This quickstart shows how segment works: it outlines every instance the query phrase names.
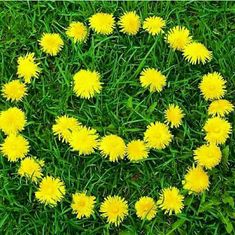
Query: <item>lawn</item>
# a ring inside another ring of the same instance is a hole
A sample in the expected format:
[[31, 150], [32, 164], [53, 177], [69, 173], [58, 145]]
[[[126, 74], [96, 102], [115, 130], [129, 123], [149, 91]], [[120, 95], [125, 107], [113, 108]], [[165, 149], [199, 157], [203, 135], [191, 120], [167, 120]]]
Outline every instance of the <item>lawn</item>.
[[[28, 94], [21, 102], [13, 103], [7, 101], [1, 96], [0, 111], [15, 105], [25, 111], [28, 121], [23, 134], [30, 141], [30, 154], [44, 160], [43, 174], [58, 177], [66, 183], [66, 196], [56, 207], [44, 206], [35, 199], [36, 184], [18, 176], [19, 162], [13, 164], [0, 154], [0, 234], [40, 234], [111, 234], [130, 235], [140, 234], [144, 235], [169, 234], [235, 234], [235, 187], [234, 132], [226, 143], [220, 146], [224, 156], [220, 164], [208, 172], [210, 179], [209, 190], [197, 195], [188, 193], [182, 187], [182, 180], [187, 170], [194, 162], [192, 150], [205, 143], [202, 128], [208, 118], [207, 110], [209, 103], [201, 95], [198, 85], [203, 75], [215, 71], [220, 72], [226, 80], [227, 90], [225, 98], [235, 103], [234, 45], [235, 41], [235, 29], [234, 24], [235, 6], [232, 2], [75, 2], [0, 2], [0, 18], [1, 86], [11, 80], [17, 78], [17, 57], [33, 51], [40, 62], [41, 74], [28, 85]], [[53, 135], [52, 126], [55, 122], [56, 117], [66, 114], [77, 118], [82, 124], [96, 129], [101, 136], [112, 133], [121, 136], [127, 144], [132, 139], [142, 139], [147, 125], [157, 120], [164, 123], [164, 111], [170, 103], [178, 103], [185, 113], [182, 125], [178, 128], [171, 131], [174, 136], [173, 142], [165, 150], [151, 150], [148, 158], [136, 164], [126, 160], [113, 163], [102, 157], [98, 151], [88, 156], [80, 156], [71, 150], [67, 144], [62, 143]], [[115, 28], [114, 33], [108, 36], [100, 35], [91, 31], [87, 41], [81, 44], [73, 44], [64, 33], [71, 21], [81, 21], [88, 25], [88, 18], [93, 14], [100, 11], [113, 13], [116, 19], [124, 12], [135, 10], [142, 19], [155, 14], [164, 18], [167, 22], [165, 31], [177, 25], [183, 25], [189, 29], [194, 39], [203, 43], [213, 52], [213, 59], [204, 65], [192, 65], [183, 58], [182, 53], [172, 50], [164, 40], [164, 35], [151, 36], [142, 30], [135, 36], [125, 35]], [[162, 188], [176, 186], [185, 197], [183, 213], [169, 216], [159, 209], [155, 218], [150, 221], [142, 221], [136, 216], [134, 206], [136, 201], [142, 196], [151, 196], [157, 200]], [[72, 77], [81, 68], [100, 71], [103, 84], [103, 88], [100, 94], [89, 100], [76, 97], [72, 88]], [[118, 228], [109, 224], [99, 215], [99, 206], [106, 196], [116, 194], [126, 198], [129, 206], [129, 214]], [[71, 210], [71, 195], [77, 191], [85, 191], [97, 197], [95, 212], [91, 217], [78, 220]], [[167, 85], [161, 93], [151, 93], [139, 85], [139, 75], [144, 67], [159, 68], [167, 77]], [[65, 44], [60, 53], [55, 57], [48, 56], [40, 49], [38, 41], [44, 32], [55, 32], [61, 35]], [[234, 130], [235, 118], [234, 113], [227, 117]], [[4, 140], [4, 134], [0, 132], [0, 142]]]

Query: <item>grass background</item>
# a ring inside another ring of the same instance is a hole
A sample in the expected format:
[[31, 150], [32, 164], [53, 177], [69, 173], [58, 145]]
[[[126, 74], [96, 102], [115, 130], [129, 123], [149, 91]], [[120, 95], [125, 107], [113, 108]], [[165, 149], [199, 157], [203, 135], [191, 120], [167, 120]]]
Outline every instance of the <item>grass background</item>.
[[[209, 191], [198, 196], [186, 196], [184, 212], [177, 216], [166, 216], [161, 210], [152, 222], [141, 222], [134, 213], [134, 203], [140, 196], [147, 195], [157, 198], [162, 187], [172, 186], [182, 188], [182, 180], [187, 168], [193, 164], [192, 150], [204, 143], [202, 127], [208, 117], [207, 112], [208, 104], [199, 93], [198, 85], [203, 74], [213, 71], [220, 71], [227, 80], [227, 99], [234, 102], [235, 89], [234, 58], [235, 28], [233, 23], [235, 10], [234, 2], [59, 2], [0, 2], [0, 19], [1, 85], [16, 78], [17, 57], [33, 51], [40, 60], [42, 71], [41, 75], [28, 86], [28, 96], [20, 103], [12, 104], [1, 98], [0, 111], [15, 105], [26, 111], [28, 122], [24, 135], [29, 139], [31, 146], [30, 154], [46, 161], [43, 173], [61, 177], [66, 184], [67, 192], [66, 199], [55, 208], [44, 207], [35, 200], [34, 193], [36, 189], [35, 185], [16, 175], [19, 164], [9, 163], [4, 157], [0, 156], [0, 234], [120, 234], [124, 235], [131, 234], [235, 234], [235, 208], [233, 199], [235, 195], [234, 150], [234, 133], [224, 146], [222, 164], [209, 172], [211, 183]], [[80, 157], [70, 150], [68, 146], [59, 142], [53, 135], [51, 129], [56, 116], [65, 114], [73, 116], [86, 125], [96, 128], [101, 135], [112, 133], [122, 136], [127, 142], [135, 138], [142, 138], [144, 130], [149, 123], [156, 120], [164, 121], [163, 113], [168, 104], [173, 102], [182, 106], [186, 116], [181, 127], [173, 131], [174, 141], [165, 151], [151, 151], [150, 156], [146, 161], [136, 164], [125, 161], [110, 163], [96, 152], [93, 156]], [[102, 11], [113, 13], [117, 19], [123, 12], [135, 9], [142, 19], [148, 16], [156, 14], [167, 20], [167, 29], [179, 24], [189, 28], [195, 40], [202, 42], [213, 52], [213, 60], [210, 64], [193, 66], [184, 61], [180, 53], [171, 51], [164, 41], [164, 36], [151, 37], [141, 30], [137, 36], [132, 37], [122, 34], [116, 29], [112, 36], [101, 36], [91, 32], [87, 42], [82, 45], [74, 45], [66, 36], [64, 32], [69, 23], [76, 20], [85, 22], [95, 12]], [[97, 69], [101, 74], [104, 85], [101, 94], [89, 101], [80, 99], [73, 94], [71, 84], [73, 74], [81, 68]], [[109, 227], [97, 212], [101, 201], [109, 194], [118, 194], [129, 200], [130, 214], [119, 228]], [[96, 213], [89, 219], [77, 220], [71, 212], [70, 205], [72, 192], [86, 190], [97, 197]], [[158, 67], [168, 78], [168, 86], [159, 94], [151, 94], [140, 87], [138, 80], [139, 73], [145, 67]], [[56, 57], [49, 57], [42, 53], [37, 42], [43, 32], [56, 32], [62, 35], [65, 45], [61, 53]], [[234, 113], [229, 118], [234, 128]]]

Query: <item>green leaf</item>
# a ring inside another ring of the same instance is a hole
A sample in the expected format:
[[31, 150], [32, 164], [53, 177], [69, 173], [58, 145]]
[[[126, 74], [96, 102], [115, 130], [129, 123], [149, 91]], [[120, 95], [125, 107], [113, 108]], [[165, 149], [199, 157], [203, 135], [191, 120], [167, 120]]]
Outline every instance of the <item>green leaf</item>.
[[234, 202], [233, 197], [229, 196], [225, 196], [227, 197], [223, 197], [222, 200], [225, 204], [229, 204], [233, 209], [234, 207]]
[[233, 225], [228, 217], [223, 215], [224, 214], [220, 213], [222, 222], [225, 224], [225, 228], [228, 234], [229, 233], [230, 234], [233, 230]]
[[226, 230], [228, 233], [232, 233], [233, 229], [233, 225], [228, 218], [228, 221], [226, 223]]
[[155, 102], [152, 104], [151, 105], [148, 109], [148, 113], [152, 113], [155, 109], [157, 105], [157, 102]]
[[229, 151], [229, 146], [228, 145], [226, 146], [225, 147], [222, 151], [223, 157], [223, 162], [227, 164], [228, 163]]
[[8, 219], [9, 215], [6, 215], [6, 216], [0, 219], [0, 229], [4, 224], [7, 219]]
[[124, 231], [119, 232], [119, 235], [136, 235], [136, 233], [132, 231], [126, 230], [122, 230]]
[[129, 108], [133, 108], [133, 98], [134, 97], [130, 96], [127, 101], [127, 107]]
[[166, 235], [169, 235], [173, 233], [174, 231], [182, 226], [186, 220], [185, 218], [181, 218], [179, 219], [172, 225], [172, 229], [168, 232], [167, 233]]

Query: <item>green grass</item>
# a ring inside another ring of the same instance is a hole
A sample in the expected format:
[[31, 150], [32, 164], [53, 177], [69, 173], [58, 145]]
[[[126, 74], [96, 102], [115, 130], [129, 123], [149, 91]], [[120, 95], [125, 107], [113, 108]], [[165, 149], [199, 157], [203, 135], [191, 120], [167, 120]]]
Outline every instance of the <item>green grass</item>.
[[[41, 61], [42, 74], [28, 86], [29, 91], [23, 102], [12, 104], [1, 98], [0, 111], [14, 105], [26, 111], [28, 122], [24, 134], [30, 142], [31, 147], [30, 154], [46, 161], [44, 173], [60, 177], [65, 182], [67, 189], [66, 199], [55, 208], [43, 206], [36, 201], [34, 195], [37, 186], [16, 175], [19, 164], [10, 163], [1, 155], [0, 162], [0, 234], [83, 234], [138, 234], [142, 235], [171, 234], [235, 234], [235, 208], [233, 199], [235, 195], [234, 150], [234, 132], [226, 145], [222, 146], [223, 152], [223, 159], [221, 164], [209, 172], [211, 183], [209, 191], [197, 196], [187, 195], [183, 213], [177, 216], [164, 215], [160, 209], [155, 219], [150, 222], [141, 222], [134, 213], [134, 203], [141, 195], [148, 195], [157, 199], [161, 188], [173, 185], [182, 189], [182, 180], [187, 168], [193, 164], [192, 150], [204, 143], [202, 127], [206, 120], [208, 104], [199, 93], [198, 84], [203, 74], [212, 71], [220, 71], [227, 80], [227, 88], [226, 98], [233, 102], [235, 94], [234, 55], [235, 30], [234, 21], [235, 5], [231, 2], [113, 2], [44, 2], [39, 3], [21, 2], [0, 2], [0, 19], [1, 85], [16, 77], [17, 57], [32, 51]], [[144, 130], [149, 123], [156, 120], [163, 121], [163, 111], [172, 101], [182, 106], [186, 116], [181, 127], [173, 131], [174, 141], [165, 151], [151, 151], [150, 156], [146, 161], [136, 164], [125, 161], [111, 163], [101, 157], [98, 152], [90, 156], [80, 157], [69, 149], [68, 145], [60, 143], [54, 136], [51, 129], [57, 115], [67, 114], [76, 117], [82, 123], [97, 129], [101, 135], [112, 133], [122, 136], [127, 142], [135, 138], [142, 138]], [[101, 36], [92, 32], [86, 44], [81, 45], [73, 45], [63, 32], [69, 23], [76, 20], [87, 22], [88, 17], [100, 10], [112, 13], [117, 17], [127, 10], [136, 10], [142, 19], [155, 13], [167, 20], [167, 29], [178, 24], [188, 27], [195, 39], [205, 44], [213, 53], [213, 59], [210, 64], [193, 66], [186, 62], [180, 53], [172, 51], [164, 41], [164, 36], [151, 37], [142, 31], [134, 38], [122, 34], [116, 29], [112, 36]], [[102, 93], [89, 101], [76, 98], [71, 87], [72, 75], [81, 68], [97, 69], [102, 75], [103, 87]], [[129, 200], [130, 214], [119, 228], [108, 226], [98, 213], [100, 203], [108, 194], [118, 194]], [[89, 219], [77, 220], [70, 209], [71, 193], [86, 190], [97, 197], [96, 213]], [[151, 94], [140, 87], [138, 80], [139, 72], [146, 66], [159, 68], [168, 78], [168, 86], [159, 94]], [[65, 42], [62, 52], [55, 58], [46, 56], [41, 52], [37, 41], [43, 32], [60, 32]], [[235, 119], [233, 113], [229, 118], [234, 128]], [[5, 137], [1, 133], [0, 140]]]

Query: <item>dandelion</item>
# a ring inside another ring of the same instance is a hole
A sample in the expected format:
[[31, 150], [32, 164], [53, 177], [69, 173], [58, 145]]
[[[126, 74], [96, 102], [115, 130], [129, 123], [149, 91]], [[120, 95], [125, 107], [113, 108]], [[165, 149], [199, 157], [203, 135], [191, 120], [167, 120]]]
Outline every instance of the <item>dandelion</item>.
[[138, 140], [134, 140], [129, 143], [128, 142], [127, 149], [127, 156], [130, 161], [138, 161], [144, 159], [148, 157], [148, 149], [144, 141]]
[[70, 38], [76, 43], [77, 42], [81, 43], [81, 42], [85, 41], [88, 35], [88, 31], [86, 26], [82, 23], [80, 22], [71, 22], [69, 26], [66, 31], [66, 35]]
[[203, 129], [206, 133], [205, 140], [209, 142], [209, 143], [220, 144], [224, 144], [229, 136], [229, 135], [231, 132], [231, 124], [226, 120], [219, 117], [212, 117], [214, 118], [209, 118], [203, 128]]
[[55, 123], [52, 128], [54, 134], [58, 136], [59, 140], [62, 140], [62, 142], [68, 142], [71, 136], [71, 133], [74, 132], [78, 131], [81, 127], [81, 124], [75, 119], [77, 118], [69, 117], [66, 115], [63, 116], [57, 117]]
[[168, 126], [163, 123], [159, 122], [154, 122], [156, 123], [151, 123], [151, 124], [147, 126], [147, 129], [144, 134], [144, 139], [146, 143], [147, 141], [147, 146], [151, 148], [159, 149], [163, 149], [167, 147], [170, 143], [173, 137], [168, 127]]
[[209, 177], [205, 171], [203, 170], [201, 166], [194, 167], [194, 166], [191, 168], [189, 168], [187, 173], [184, 178], [183, 183], [183, 188], [190, 191], [190, 193], [200, 193], [208, 189], [209, 185]]
[[84, 218], [82, 217], [88, 218], [91, 216], [94, 211], [95, 197], [93, 196], [89, 196], [85, 194], [87, 193], [76, 193], [72, 195], [72, 202], [71, 207], [72, 209], [74, 214], [76, 214], [78, 219]]
[[163, 31], [162, 29], [164, 28], [166, 24], [165, 20], [164, 20], [160, 17], [155, 16], [151, 16], [151, 17], [146, 18], [143, 24], [143, 29], [147, 31], [149, 34], [153, 35], [153, 36], [158, 34]]
[[157, 207], [156, 203], [153, 198], [144, 196], [145, 197], [141, 197], [135, 204], [135, 208], [137, 216], [142, 220], [152, 220], [155, 216], [157, 212]]
[[193, 42], [185, 46], [184, 51], [183, 49], [183, 54], [184, 58], [192, 64], [197, 64], [201, 63], [204, 64], [212, 59], [212, 52], [210, 51], [201, 43], [195, 42]]
[[26, 157], [20, 162], [20, 166], [18, 170], [18, 174], [22, 177], [25, 177], [32, 180], [33, 182], [37, 182], [41, 177], [42, 179], [42, 166], [44, 165], [44, 161], [40, 161], [33, 157]]
[[29, 144], [27, 140], [22, 136], [20, 135], [12, 134], [8, 136], [7, 136], [4, 141], [1, 145], [0, 149], [2, 153], [8, 160], [8, 161], [15, 162], [23, 158], [28, 154], [29, 150]]
[[208, 110], [208, 114], [213, 116], [213, 117], [217, 115], [221, 117], [223, 117], [228, 114], [234, 110], [234, 107], [232, 103], [227, 100], [223, 99], [219, 99], [221, 100], [216, 100], [212, 102], [209, 106]]
[[222, 155], [221, 151], [219, 147], [213, 144], [209, 144], [211, 145], [203, 145], [201, 146], [195, 150], [194, 151], [194, 158], [200, 166], [202, 166], [208, 169], [210, 169], [214, 167], [220, 163]]
[[207, 100], [219, 99], [223, 97], [226, 91], [226, 87], [225, 85], [226, 81], [223, 78], [221, 74], [217, 72], [212, 72], [214, 73], [209, 73], [203, 76], [202, 80], [199, 85], [200, 90], [204, 98]]
[[91, 29], [98, 33], [106, 35], [109, 35], [113, 33], [114, 28], [115, 24], [115, 20], [114, 19], [113, 14], [101, 13], [96, 13], [89, 18], [89, 22]]
[[99, 73], [95, 71], [85, 70], [82, 69], [74, 75], [73, 80], [74, 78], [74, 89], [73, 89], [77, 96], [83, 98], [88, 99], [92, 97], [96, 94], [100, 93], [100, 92], [102, 88], [100, 80], [100, 75]]
[[0, 129], [7, 135], [11, 134], [15, 134], [23, 130], [26, 123], [26, 120], [25, 113], [18, 108], [16, 107], [12, 107], [8, 109], [0, 112]]
[[88, 155], [94, 152], [98, 145], [98, 139], [99, 137], [95, 129], [91, 129], [86, 127], [81, 127], [78, 131], [72, 132], [70, 139], [69, 138], [69, 143], [73, 151], [78, 151], [79, 153], [79, 155]]
[[38, 201], [39, 199], [39, 202], [45, 204], [45, 205], [56, 206], [56, 204], [62, 200], [65, 194], [65, 186], [63, 182], [58, 178], [54, 178], [50, 176], [47, 176], [43, 178], [39, 185], [38, 189], [35, 193], [35, 196]]
[[39, 63], [36, 63], [35, 60], [34, 53], [29, 53], [24, 56], [20, 56], [17, 61], [18, 65], [17, 66], [17, 74], [19, 78], [23, 78], [26, 83], [30, 83], [32, 78], [36, 78], [38, 77], [40, 72]]
[[39, 39], [39, 43], [41, 47], [43, 52], [52, 56], [56, 56], [59, 53], [63, 47], [64, 43], [60, 35], [56, 33], [43, 33], [43, 34], [40, 40]]
[[101, 205], [100, 210], [102, 217], [108, 218], [107, 219], [108, 223], [114, 223], [116, 227], [117, 226], [121, 223], [128, 214], [128, 208], [127, 201], [124, 199], [118, 196], [108, 196]]
[[118, 161], [119, 159], [123, 159], [126, 153], [126, 146], [124, 140], [120, 137], [116, 135], [111, 135], [113, 134], [105, 136], [101, 139], [99, 145], [99, 149], [104, 157], [109, 157], [109, 160], [112, 162]]
[[157, 203], [161, 209], [165, 211], [165, 213], [169, 213], [170, 216], [173, 212], [176, 214], [181, 213], [182, 210], [184, 206], [183, 202], [184, 198], [184, 196], [180, 194], [180, 190], [175, 187], [171, 187], [163, 189], [159, 199], [157, 202]]
[[20, 82], [20, 80], [13, 80], [3, 85], [2, 90], [2, 94], [5, 99], [6, 97], [6, 100], [15, 101], [21, 101], [23, 97], [27, 94], [27, 89], [24, 83]]
[[192, 41], [192, 36], [191, 38], [190, 33], [188, 29], [184, 27], [178, 26], [173, 27], [175, 28], [170, 29], [166, 36], [166, 40], [167, 42], [173, 50], [176, 50], [183, 51], [183, 50], [186, 46], [187, 45]]
[[121, 32], [125, 33], [129, 35], [136, 35], [138, 32], [140, 28], [140, 17], [137, 15], [135, 11], [130, 11], [132, 12], [127, 12], [123, 15], [120, 18], [118, 23], [121, 29]]
[[171, 127], [179, 127], [182, 123], [182, 119], [184, 116], [184, 114], [182, 110], [178, 105], [170, 104], [167, 110], [165, 110], [165, 115], [166, 123], [171, 125], [169, 126]]
[[163, 88], [166, 84], [166, 78], [161, 72], [156, 69], [151, 68], [147, 68], [142, 71], [140, 75], [140, 80], [141, 86], [145, 88], [149, 88], [150, 92], [156, 92], [154, 91], [160, 92], [164, 89]]

